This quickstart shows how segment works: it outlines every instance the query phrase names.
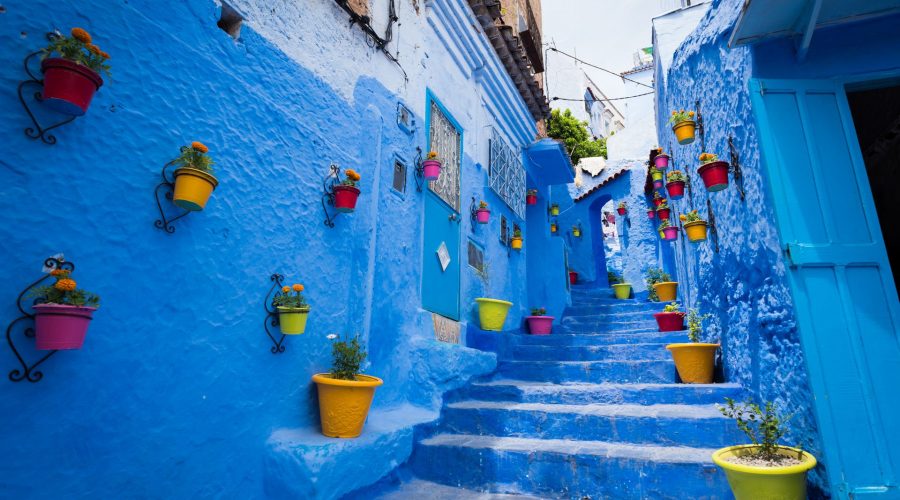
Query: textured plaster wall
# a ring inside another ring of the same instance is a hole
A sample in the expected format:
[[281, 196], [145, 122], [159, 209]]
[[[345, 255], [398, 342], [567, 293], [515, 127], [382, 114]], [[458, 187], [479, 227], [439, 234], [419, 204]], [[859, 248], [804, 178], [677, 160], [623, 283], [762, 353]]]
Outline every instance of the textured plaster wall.
[[[723, 342], [724, 379], [743, 384], [758, 400], [776, 402], [786, 415], [793, 414], [785, 442], [799, 445], [821, 457], [821, 449], [811, 405], [811, 396], [772, 209], [761, 165], [757, 131], [749, 100], [748, 83], [755, 61], [749, 48], [727, 48], [727, 39], [741, 6], [739, 0], [724, 0], [714, 3], [695, 31], [688, 36], [677, 50], [663, 85], [658, 86], [658, 129], [663, 147], [673, 144], [677, 166], [687, 170], [694, 180], [694, 206], [706, 217], [706, 197], [711, 198], [719, 233], [720, 253], [714, 253], [711, 241], [694, 245], [681, 240], [677, 245], [678, 278], [683, 301], [713, 315], [707, 324], [705, 336]], [[701, 142], [679, 147], [666, 123], [671, 109], [694, 109], [694, 101], [700, 99], [706, 131], [707, 151], [728, 159], [727, 138], [733, 135], [743, 169], [746, 200], [741, 201], [733, 183], [726, 191], [707, 194], [696, 171]], [[821, 467], [811, 477], [815, 485], [823, 487], [824, 477]], [[676, 214], [689, 210], [686, 199], [675, 203]]]
[[[494, 355], [434, 341], [430, 314], [420, 309], [422, 198], [411, 175], [416, 146], [424, 147], [425, 89], [430, 87], [464, 128], [462, 256], [470, 230], [465, 211], [472, 196], [486, 199], [496, 210], [491, 226], [479, 228], [491, 267], [490, 293], [516, 302], [509, 324], [517, 324], [526, 306], [525, 253], [508, 257], [495, 238], [503, 205], [486, 187], [487, 136], [496, 126], [516, 148], [530, 142], [535, 126], [484, 37], [472, 31], [450, 36], [449, 20], [472, 17], [464, 2], [445, 0], [417, 13], [409, 2], [397, 2], [404, 29], [397, 51], [408, 78], [381, 54], [372, 50], [333, 2], [233, 2], [246, 19], [238, 42], [216, 27], [219, 7], [209, 0], [164, 3], [146, 0], [59, 2], [33, 0], [7, 2], [0, 17], [1, 85], [10, 91], [0, 102], [5, 153], [0, 160], [0, 206], [8, 216], [0, 227], [0, 281], [6, 285], [0, 316], [15, 318], [14, 296], [38, 275], [43, 258], [61, 251], [75, 263], [78, 283], [103, 297], [83, 350], [59, 353], [43, 364], [44, 379], [38, 384], [4, 382], [0, 421], [7, 430], [0, 451], [7, 459], [0, 468], [0, 490], [30, 497], [119, 496], [124, 492], [136, 497], [279, 496], [330, 497], [373, 482], [407, 457], [412, 441], [411, 425], [433, 418], [442, 392], [494, 367]], [[113, 76], [100, 91], [86, 116], [55, 132], [60, 142], [51, 147], [24, 137], [27, 116], [11, 91], [24, 76], [20, 59], [45, 44], [44, 32], [83, 26], [112, 57]], [[331, 366], [327, 333], [360, 333], [370, 349], [365, 371], [383, 378], [366, 438], [356, 441], [327, 440], [318, 436], [318, 411], [310, 376]], [[152, 227], [158, 215], [153, 196], [161, 167], [192, 139], [210, 146], [220, 184], [205, 210], [175, 222], [172, 236]], [[263, 330], [263, 303], [273, 271], [305, 285], [312, 310], [306, 335], [286, 339], [287, 352], [273, 357]], [[338, 217], [334, 230], [322, 225], [321, 180], [331, 162], [361, 171], [362, 193], [355, 213]], [[473, 298], [485, 293], [478, 277], [463, 263], [461, 308], [464, 320], [471, 315]], [[395, 157], [410, 166], [405, 195], [390, 190]], [[410, 136], [395, 125], [398, 100], [415, 113], [416, 129]], [[351, 482], [330, 464], [376, 458], [377, 465], [356, 471]], [[15, 341], [29, 361], [38, 355], [17, 331]], [[0, 365], [7, 371], [17, 366], [11, 351], [1, 352]], [[482, 64], [477, 82], [472, 66]]]

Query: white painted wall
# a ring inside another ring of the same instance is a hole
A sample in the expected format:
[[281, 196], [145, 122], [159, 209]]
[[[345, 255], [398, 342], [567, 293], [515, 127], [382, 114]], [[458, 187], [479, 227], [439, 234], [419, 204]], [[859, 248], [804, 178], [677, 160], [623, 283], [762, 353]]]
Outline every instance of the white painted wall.
[[675, 52], [684, 40], [697, 26], [710, 7], [711, 3], [703, 3], [677, 10], [653, 19], [653, 44], [655, 59], [656, 73], [661, 80], [658, 84], [665, 86], [668, 71], [672, 64]]
[[[620, 160], [645, 159], [650, 149], [658, 144], [655, 121], [654, 95], [650, 94], [636, 98], [617, 101], [617, 105], [622, 111], [628, 121], [628, 126], [607, 139], [608, 158], [610, 162]], [[629, 79], [652, 86], [653, 74], [651, 68], [643, 71], [627, 75]], [[645, 94], [653, 89], [632, 82], [626, 81], [625, 88], [626, 96]]]

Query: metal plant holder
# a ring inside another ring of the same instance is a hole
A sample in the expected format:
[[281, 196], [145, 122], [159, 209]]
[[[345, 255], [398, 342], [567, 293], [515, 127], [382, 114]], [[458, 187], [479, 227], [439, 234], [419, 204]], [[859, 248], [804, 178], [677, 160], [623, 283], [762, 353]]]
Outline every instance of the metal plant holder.
[[699, 100], [695, 101], [696, 123], [696, 132], [699, 137], [701, 146], [701, 152], [706, 152], [705, 135], [705, 128], [703, 118], [701, 111], [701, 104]]
[[[44, 85], [43, 79], [36, 76], [29, 67], [30, 61], [36, 56], [40, 55], [43, 51], [37, 51], [27, 55], [23, 61], [24, 69], [29, 78], [20, 82], [17, 90], [19, 100], [32, 122], [33, 126], [25, 128], [24, 132], [26, 136], [32, 139], [39, 139], [46, 144], [51, 145], [56, 144], [57, 140], [55, 136], [48, 132], [52, 130], [72, 122], [78, 117], [70, 116], [63, 120], [45, 127], [41, 125], [28, 103], [26, 96], [26, 88], [35, 88], [37, 89], [32, 96], [35, 102], [43, 102], [42, 90]], [[46, 37], [50, 41], [52, 41], [58, 36], [54, 33], [47, 33]]]
[[285, 349], [284, 342], [286, 335], [282, 333], [280, 338], [276, 339], [276, 333], [274, 336], [270, 328], [275, 328], [279, 326], [279, 314], [273, 303], [274, 299], [282, 293], [281, 289], [283, 285], [284, 276], [276, 273], [270, 276], [270, 280], [272, 284], [265, 298], [264, 307], [267, 314], [264, 323], [264, 328], [267, 335], [273, 344], [270, 350], [272, 354], [284, 353]]
[[[162, 182], [156, 186], [155, 191], [156, 201], [160, 215], [160, 219], [156, 220], [154, 224], [156, 228], [163, 230], [168, 234], [175, 233], [175, 227], [171, 223], [188, 215], [191, 211], [185, 210], [180, 214], [172, 218], [168, 218], [160, 200], [160, 191], [164, 188], [164, 197], [171, 202], [173, 201], [175, 183], [173, 173], [166, 171], [175, 164], [175, 159], [165, 164], [161, 171]], [[182, 147], [182, 152], [188, 148]]]
[[711, 200], [707, 198], [708, 227], [710, 238], [713, 242], [714, 246], [714, 251], [719, 254], [719, 247], [718, 234], [715, 216], [711, 204]]
[[323, 179], [323, 192], [321, 198], [321, 202], [325, 218], [323, 222], [327, 227], [334, 228], [334, 220], [340, 215], [340, 211], [335, 210], [333, 215], [329, 213], [328, 205], [334, 207], [335, 201], [334, 187], [340, 180], [340, 169], [336, 164], [332, 163], [329, 167], [329, 171]]
[[733, 142], [733, 137], [729, 135], [728, 143], [731, 160], [729, 170], [733, 174], [735, 187], [737, 188], [741, 201], [745, 201], [745, 195], [742, 170], [740, 164], [739, 153]]
[[414, 177], [416, 184], [416, 188], [417, 192], [422, 192], [422, 188], [424, 183], [424, 168], [422, 154], [422, 149], [417, 146], [416, 148], [417, 152], [415, 160], [414, 173]]

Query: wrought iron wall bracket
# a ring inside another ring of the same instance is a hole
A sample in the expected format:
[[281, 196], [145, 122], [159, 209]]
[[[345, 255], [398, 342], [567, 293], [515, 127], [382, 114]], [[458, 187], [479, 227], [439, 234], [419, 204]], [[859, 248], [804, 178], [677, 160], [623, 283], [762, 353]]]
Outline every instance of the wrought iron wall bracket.
[[[16, 305], [21, 315], [10, 322], [6, 330], [6, 337], [8, 345], [22, 367], [11, 370], [8, 375], [9, 379], [13, 382], [20, 382], [24, 380], [35, 383], [42, 379], [43, 373], [36, 368], [59, 351], [51, 350], [31, 364], [27, 363], [13, 341], [12, 333], [17, 325], [24, 325], [29, 321], [33, 323], [35, 315], [26, 311], [23, 305], [23, 301], [31, 290], [50, 277], [49, 273], [28, 285], [17, 297]], [[50, 271], [57, 269], [74, 270], [74, 264], [51, 256], [44, 261], [44, 267]], [[34, 326], [26, 326], [23, 331], [24, 338], [35, 338]]]
[[719, 254], [719, 246], [718, 233], [715, 215], [712, 209], [711, 203], [710, 199], [707, 199], [708, 226], [709, 233], [714, 245], [714, 251]]
[[321, 198], [322, 207], [326, 218], [323, 222], [328, 228], [334, 228], [334, 220], [342, 213], [335, 210], [333, 214], [329, 214], [328, 205], [333, 207], [335, 204], [334, 188], [339, 180], [340, 169], [337, 165], [332, 163], [327, 174], [323, 179], [323, 192]]
[[695, 101], [696, 121], [697, 134], [700, 138], [701, 152], [706, 152], [705, 137], [705, 127], [702, 113], [701, 112], [701, 104], [699, 100]]
[[[174, 178], [168, 169], [174, 165], [174, 160], [165, 164], [161, 171], [162, 182], [157, 185], [154, 191], [157, 205], [160, 215], [160, 219], [157, 219], [154, 224], [156, 228], [163, 230], [166, 234], [171, 234], [175, 232], [175, 227], [170, 225], [175, 221], [188, 215], [191, 211], [185, 210], [180, 214], [171, 218], [168, 218], [162, 204], [160, 197], [161, 190], [164, 194], [164, 197], [171, 202], [173, 201], [174, 187]], [[183, 146], [182, 150], [186, 149]]]
[[280, 338], [276, 339], [277, 334], [273, 335], [270, 327], [274, 329], [279, 326], [279, 315], [277, 309], [273, 303], [274, 299], [282, 293], [281, 289], [283, 285], [284, 276], [276, 273], [269, 276], [272, 284], [266, 296], [264, 303], [264, 307], [267, 314], [264, 323], [264, 328], [266, 333], [273, 345], [270, 349], [272, 354], [277, 354], [285, 352], [284, 342], [286, 335], [282, 333]]
[[739, 153], [734, 145], [732, 136], [729, 136], [728, 143], [731, 160], [729, 170], [733, 175], [735, 187], [737, 188], [741, 201], [745, 201], [745, 195], [743, 181], [743, 176], [739, 157]]
[[[51, 145], [56, 144], [57, 140], [55, 136], [48, 132], [52, 130], [72, 122], [78, 117], [70, 116], [49, 126], [45, 127], [41, 125], [28, 103], [28, 99], [26, 99], [26, 95], [31, 93], [25, 89], [38, 89], [30, 96], [38, 103], [43, 101], [42, 91], [44, 82], [33, 73], [29, 67], [30, 61], [36, 56], [42, 53], [42, 51], [38, 51], [27, 55], [23, 61], [24, 69], [29, 78], [20, 82], [17, 90], [19, 100], [32, 122], [33, 126], [24, 128], [24, 132], [26, 136], [32, 139], [39, 139], [46, 144]], [[57, 35], [53, 33], [48, 33], [47, 38], [52, 41]]]
[[422, 156], [422, 149], [417, 146], [416, 148], [417, 152], [415, 160], [414, 173], [414, 180], [415, 178], [417, 192], [422, 192], [422, 187], [424, 183], [424, 168]]
[[474, 234], [475, 228], [478, 224], [477, 221], [477, 211], [476, 198], [473, 196], [471, 199], [470, 208], [469, 206], [471, 225], [471, 230]]

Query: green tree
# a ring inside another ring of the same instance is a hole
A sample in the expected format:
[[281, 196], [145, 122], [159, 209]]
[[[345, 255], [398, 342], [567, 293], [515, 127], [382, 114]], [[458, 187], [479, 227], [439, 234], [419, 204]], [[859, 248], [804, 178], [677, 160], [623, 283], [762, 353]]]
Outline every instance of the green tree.
[[590, 135], [587, 130], [587, 122], [580, 121], [572, 115], [571, 110], [567, 109], [561, 113], [557, 108], [551, 111], [551, 116], [547, 123], [547, 132], [550, 137], [561, 141], [565, 144], [573, 163], [577, 164], [581, 158], [598, 156], [607, 157], [606, 139], [591, 139]]

